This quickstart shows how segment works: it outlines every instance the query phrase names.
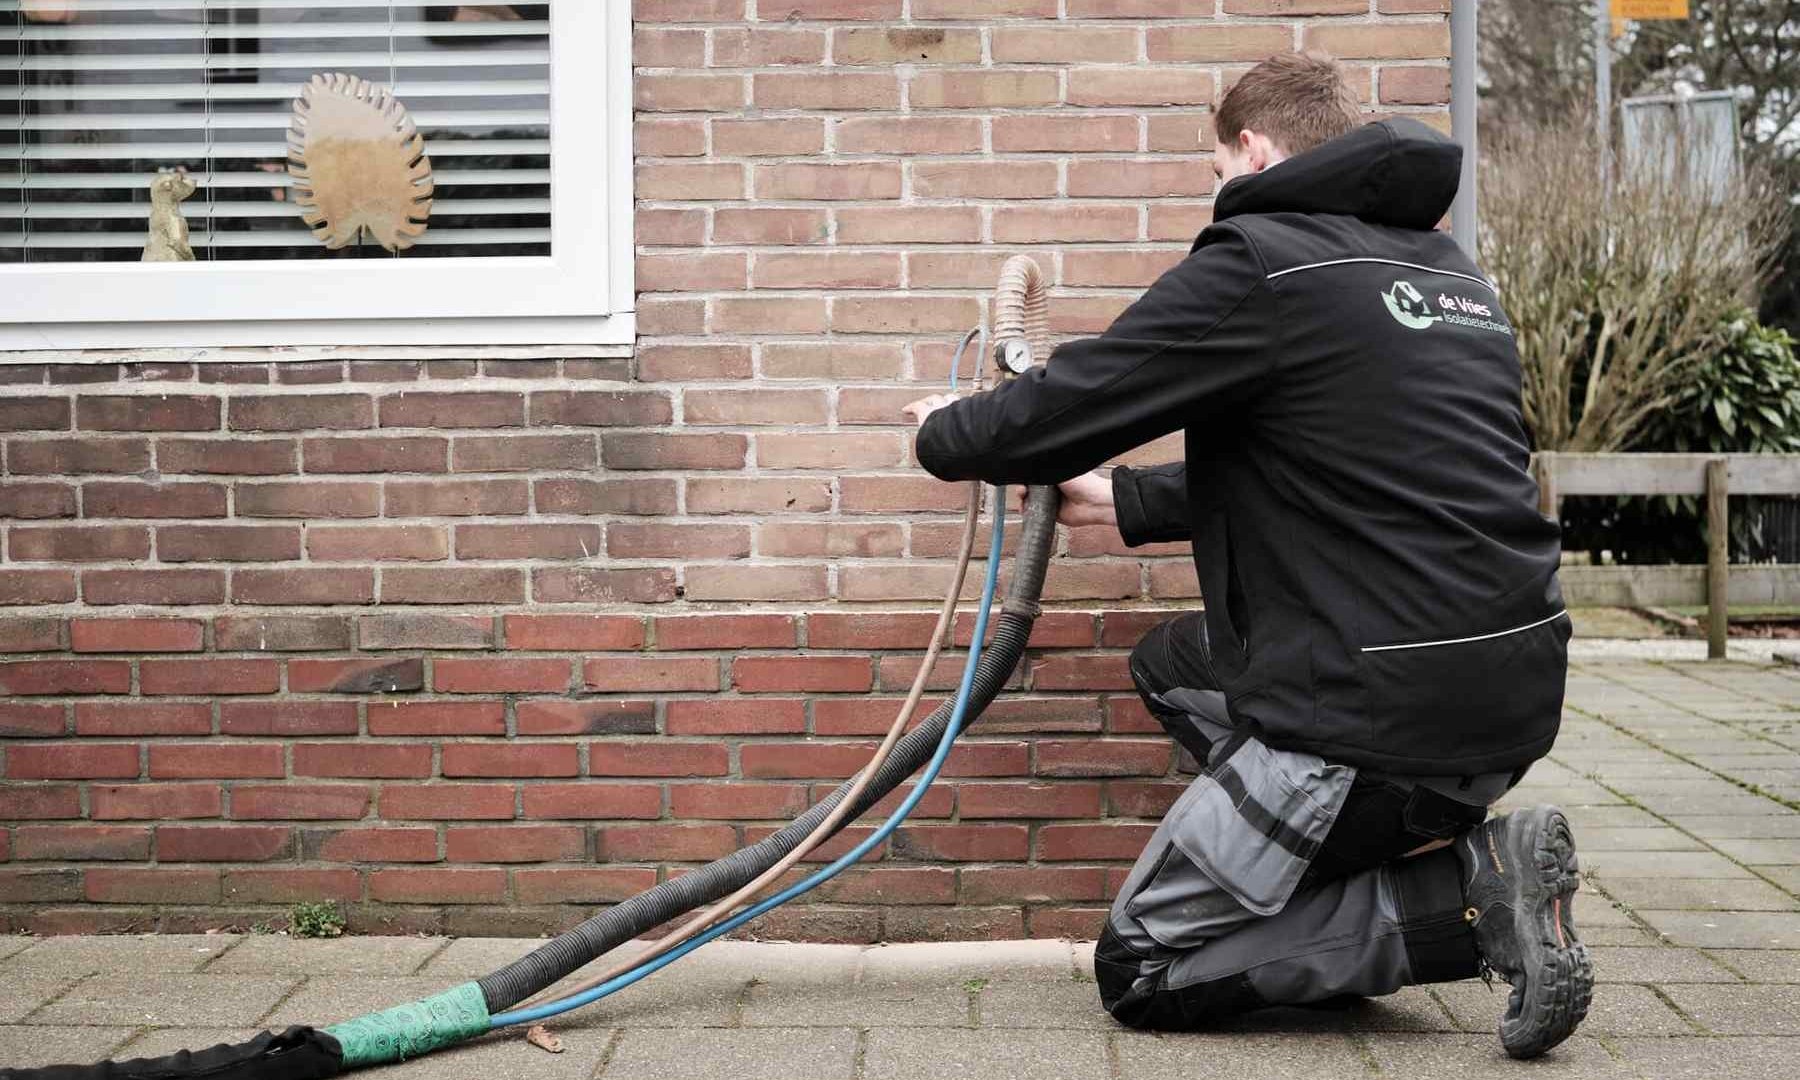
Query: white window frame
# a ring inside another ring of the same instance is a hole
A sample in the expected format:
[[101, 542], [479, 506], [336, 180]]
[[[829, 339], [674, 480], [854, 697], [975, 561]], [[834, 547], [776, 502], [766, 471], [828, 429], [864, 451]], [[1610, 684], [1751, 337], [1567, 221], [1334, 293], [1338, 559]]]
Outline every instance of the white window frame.
[[0, 266], [0, 364], [8, 352], [224, 346], [537, 345], [629, 345], [634, 339], [632, 176], [631, 5], [627, 0], [563, 0], [550, 6], [552, 255], [529, 257], [150, 263], [29, 264]]

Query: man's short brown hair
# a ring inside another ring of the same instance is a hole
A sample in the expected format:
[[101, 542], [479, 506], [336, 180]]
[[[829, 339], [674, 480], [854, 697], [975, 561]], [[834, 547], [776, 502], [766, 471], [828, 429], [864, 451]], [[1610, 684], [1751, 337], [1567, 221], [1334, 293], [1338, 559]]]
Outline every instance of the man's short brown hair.
[[1245, 73], [1225, 96], [1214, 117], [1218, 143], [1234, 143], [1244, 129], [1266, 136], [1285, 154], [1297, 155], [1356, 128], [1362, 121], [1358, 103], [1333, 59], [1317, 53], [1288, 52], [1272, 55]]

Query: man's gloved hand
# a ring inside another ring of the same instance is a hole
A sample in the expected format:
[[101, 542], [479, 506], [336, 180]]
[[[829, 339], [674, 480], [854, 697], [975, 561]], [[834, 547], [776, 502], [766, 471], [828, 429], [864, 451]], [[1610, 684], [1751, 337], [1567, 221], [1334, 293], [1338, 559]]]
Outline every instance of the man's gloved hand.
[[1116, 510], [1110, 476], [1096, 471], [1080, 475], [1059, 485], [1062, 498], [1058, 513], [1058, 522], [1070, 526], [1117, 525]]

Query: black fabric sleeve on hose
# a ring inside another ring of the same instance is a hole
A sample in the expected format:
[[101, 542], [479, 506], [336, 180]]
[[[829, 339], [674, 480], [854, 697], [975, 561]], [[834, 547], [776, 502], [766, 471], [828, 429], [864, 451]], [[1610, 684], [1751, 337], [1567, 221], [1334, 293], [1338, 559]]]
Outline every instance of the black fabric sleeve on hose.
[[203, 1077], [207, 1080], [325, 1080], [341, 1072], [341, 1056], [338, 1041], [326, 1032], [295, 1025], [278, 1034], [265, 1031], [241, 1044], [221, 1044], [199, 1051], [182, 1050], [164, 1057], [101, 1062], [90, 1065], [60, 1065], [31, 1069], [0, 1068], [0, 1080], [177, 1080], [184, 1077]]
[[[732, 893], [772, 865], [817, 827], [847, 792], [853, 780], [848, 781], [781, 830], [759, 842], [646, 891], [591, 918], [477, 982], [492, 1014], [508, 1009], [620, 945], [680, 915]], [[990, 641], [978, 663], [963, 727], [974, 721], [995, 697], [1020, 659], [1039, 611], [1038, 599], [1053, 546], [1059, 494], [1055, 487], [1033, 487], [1027, 493], [1011, 582]], [[945, 701], [896, 745], [893, 753], [845, 820], [845, 825], [880, 800], [930, 759], [951, 720], [953, 702]]]

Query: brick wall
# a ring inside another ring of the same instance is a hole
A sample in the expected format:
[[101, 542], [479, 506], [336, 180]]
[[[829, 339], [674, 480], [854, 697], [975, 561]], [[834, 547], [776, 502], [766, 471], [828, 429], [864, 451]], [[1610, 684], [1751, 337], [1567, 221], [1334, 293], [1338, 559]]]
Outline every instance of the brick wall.
[[[271, 921], [294, 899], [341, 899], [359, 929], [538, 933], [768, 833], [862, 762], [916, 670], [964, 496], [915, 469], [898, 405], [941, 386], [955, 338], [986, 313], [986, 292], [1004, 255], [1031, 250], [1052, 277], [1059, 332], [1096, 331], [1181, 252], [1209, 214], [1208, 107], [1246, 64], [1274, 50], [1308, 44], [1342, 56], [1370, 108], [1444, 118], [1448, 3], [1418, 0], [639, 0], [637, 42], [640, 343], [633, 358], [268, 361], [199, 364], [124, 356], [115, 363], [0, 365], [4, 565], [0, 565], [0, 928], [189, 928]], [[1092, 934], [1107, 897], [1178, 788], [1169, 749], [1130, 692], [1123, 655], [1146, 626], [1196, 592], [1177, 549], [1127, 552], [1102, 531], [1066, 532], [1028, 662], [881, 859], [764, 922], [763, 933], [846, 940]], [[933, 675], [941, 695], [960, 656]]]

